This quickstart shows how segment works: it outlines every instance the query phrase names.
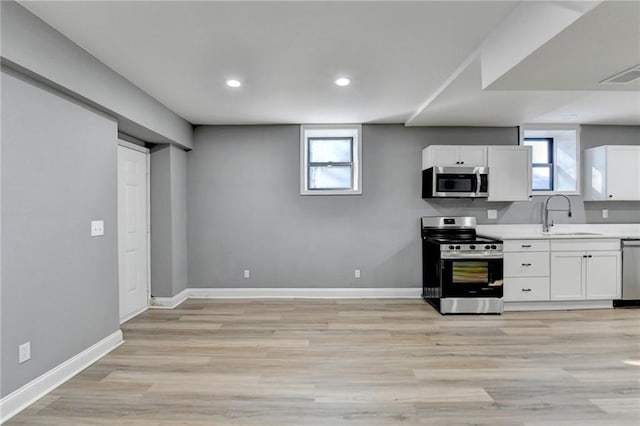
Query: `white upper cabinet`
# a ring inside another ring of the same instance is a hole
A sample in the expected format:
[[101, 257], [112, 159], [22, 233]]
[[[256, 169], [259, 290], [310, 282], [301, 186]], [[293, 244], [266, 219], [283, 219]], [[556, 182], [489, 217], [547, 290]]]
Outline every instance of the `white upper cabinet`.
[[488, 146], [488, 153], [489, 178], [488, 187], [488, 201], [518, 201], [529, 200], [532, 195], [531, 147], [527, 146]]
[[589, 149], [584, 151], [583, 194], [585, 201], [601, 201], [605, 200], [616, 201], [635, 201], [640, 200], [640, 146], [609, 145]]
[[460, 145], [430, 145], [422, 151], [422, 170], [435, 166], [466, 166], [470, 167], [483, 166], [487, 166], [487, 146]]

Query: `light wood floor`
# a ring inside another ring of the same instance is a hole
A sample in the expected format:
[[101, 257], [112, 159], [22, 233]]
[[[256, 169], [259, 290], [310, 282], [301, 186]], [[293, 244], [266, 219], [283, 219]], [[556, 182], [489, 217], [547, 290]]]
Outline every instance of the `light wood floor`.
[[640, 425], [640, 310], [626, 309], [590, 311], [507, 313], [501, 316], [441, 316], [420, 300], [189, 300], [174, 310], [150, 310], [123, 325], [125, 344], [14, 418], [8, 424], [49, 424], [276, 425], [391, 425], [399, 424], [560, 425]]

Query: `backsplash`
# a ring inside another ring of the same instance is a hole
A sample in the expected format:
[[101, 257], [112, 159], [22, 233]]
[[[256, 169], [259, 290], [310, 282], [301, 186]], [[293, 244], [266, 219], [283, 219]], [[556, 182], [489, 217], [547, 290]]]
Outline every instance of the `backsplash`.
[[[424, 216], [435, 215], [446, 215], [475, 216], [478, 224], [540, 224], [542, 220], [542, 212], [547, 196], [534, 196], [531, 201], [509, 202], [490, 202], [480, 199], [455, 199], [425, 200], [428, 211]], [[552, 212], [550, 218], [559, 224], [604, 223], [640, 223], [640, 202], [584, 202], [581, 196], [570, 196], [572, 207], [572, 217], [568, 217], [566, 213], [560, 212]], [[488, 219], [488, 209], [497, 209], [497, 219]], [[565, 207], [567, 201], [559, 200], [552, 200], [555, 209], [556, 203], [561, 203], [561, 208]], [[602, 209], [608, 209], [608, 219], [602, 219]]]

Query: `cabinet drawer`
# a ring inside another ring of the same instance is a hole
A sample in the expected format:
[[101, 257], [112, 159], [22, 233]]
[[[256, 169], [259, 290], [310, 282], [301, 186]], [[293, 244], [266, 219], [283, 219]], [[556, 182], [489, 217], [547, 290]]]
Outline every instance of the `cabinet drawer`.
[[526, 277], [522, 278], [504, 278], [504, 302], [517, 301], [546, 301], [550, 300], [550, 283], [548, 277]]
[[532, 277], [549, 276], [549, 253], [545, 252], [533, 252], [529, 253], [504, 253], [504, 277]]
[[503, 243], [503, 252], [530, 252], [549, 251], [549, 240], [505, 240]]

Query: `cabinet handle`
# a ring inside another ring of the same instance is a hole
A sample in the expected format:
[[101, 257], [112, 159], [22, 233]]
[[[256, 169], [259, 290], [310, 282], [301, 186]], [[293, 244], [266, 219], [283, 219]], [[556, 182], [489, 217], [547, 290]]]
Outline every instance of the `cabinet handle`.
[[523, 248], [531, 248], [531, 245], [527, 244], [526, 245], [524, 244], [520, 246]]
[[531, 263], [522, 263], [522, 266], [528, 267], [532, 265]]
[[586, 255], [581, 256], [584, 258], [585, 258], [589, 257]]
[[530, 288], [524, 289], [523, 287], [522, 292], [529, 292], [532, 290]]
[[460, 161], [457, 161], [456, 164], [461, 164]]
[[592, 258], [593, 256], [592, 255], [588, 255], [588, 258]]
[[461, 161], [460, 164], [464, 164], [464, 161]]
[[609, 198], [613, 198], [613, 195], [611, 194], [610, 193]]

